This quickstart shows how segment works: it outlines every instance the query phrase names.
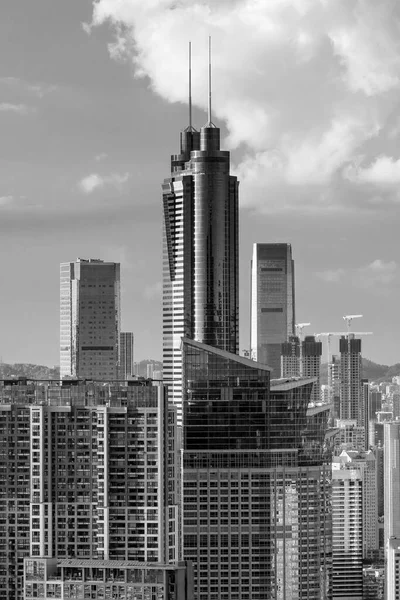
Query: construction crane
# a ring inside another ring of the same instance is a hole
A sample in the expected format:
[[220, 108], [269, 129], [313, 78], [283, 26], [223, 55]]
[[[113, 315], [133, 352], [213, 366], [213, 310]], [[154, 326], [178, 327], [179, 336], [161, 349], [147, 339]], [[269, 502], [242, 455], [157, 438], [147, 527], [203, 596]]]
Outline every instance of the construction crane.
[[354, 319], [363, 317], [363, 315], [345, 315], [347, 316], [343, 316], [343, 318], [346, 322], [348, 331], [348, 333], [353, 333], [351, 332], [350, 331], [350, 327], [353, 320]]
[[295, 325], [295, 327], [296, 333], [299, 339], [300, 345], [300, 376], [304, 375], [303, 374], [303, 366], [302, 345], [302, 339], [303, 329], [311, 325], [311, 323], [299, 323]]

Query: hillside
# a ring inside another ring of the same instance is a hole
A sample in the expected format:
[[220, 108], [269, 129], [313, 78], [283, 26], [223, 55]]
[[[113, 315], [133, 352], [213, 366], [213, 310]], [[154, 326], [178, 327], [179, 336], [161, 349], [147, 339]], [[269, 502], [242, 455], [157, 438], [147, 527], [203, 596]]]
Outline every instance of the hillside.
[[[391, 366], [378, 364], [365, 358], [362, 359], [363, 373], [363, 377], [370, 381], [379, 382], [390, 382], [393, 377], [400, 374], [400, 363]], [[321, 384], [327, 384], [328, 375], [327, 374], [327, 363], [323, 363], [321, 366]]]

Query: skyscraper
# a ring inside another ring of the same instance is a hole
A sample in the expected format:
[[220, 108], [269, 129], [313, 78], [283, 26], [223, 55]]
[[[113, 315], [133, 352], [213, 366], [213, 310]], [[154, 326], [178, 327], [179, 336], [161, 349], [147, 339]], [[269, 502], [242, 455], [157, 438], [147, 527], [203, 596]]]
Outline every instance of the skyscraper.
[[300, 376], [300, 339], [296, 336], [289, 336], [288, 341], [283, 343], [281, 349], [281, 378], [290, 377], [296, 377]]
[[352, 469], [334, 464], [332, 473], [332, 600], [363, 600], [363, 516], [362, 493], [362, 473], [357, 469]]
[[395, 600], [400, 600], [400, 422], [393, 422], [384, 424], [384, 536], [386, 567], [386, 597]]
[[107, 262], [97, 259], [78, 259], [74, 262], [60, 264], [60, 378], [71, 377], [113, 380], [118, 379], [119, 361], [120, 325], [120, 263]]
[[236, 178], [230, 174], [230, 152], [220, 150], [220, 129], [212, 123], [210, 105], [208, 122], [198, 133], [191, 124], [181, 133], [179, 154], [171, 156], [171, 174], [163, 183], [164, 226], [163, 269], [163, 377], [168, 384], [172, 401], [177, 404], [180, 418], [182, 395], [182, 366], [181, 337], [187, 337], [234, 353], [238, 352], [238, 183]]
[[121, 332], [120, 335], [120, 379], [126, 379], [132, 377], [134, 374], [134, 334], [131, 332]]
[[176, 437], [176, 407], [168, 407], [166, 389], [146, 381], [131, 381], [128, 385], [100, 382], [83, 383], [76, 380], [56, 382], [18, 380], [0, 382], [0, 597], [5, 600], [31, 600], [35, 598], [177, 598], [189, 600], [190, 580], [185, 583], [186, 567], [181, 562], [180, 525], [179, 456]]
[[350, 334], [348, 338], [343, 336], [340, 341], [340, 419], [356, 419], [358, 426], [364, 426], [362, 406], [362, 389], [361, 385], [362, 373], [361, 339], [355, 339], [354, 334]]
[[294, 264], [291, 245], [284, 243], [254, 243], [253, 248], [253, 253], [251, 265], [251, 334], [250, 345], [252, 358], [271, 367], [273, 377], [279, 377], [281, 364], [281, 347], [283, 343], [288, 341], [289, 337], [295, 335], [295, 297]]
[[302, 354], [301, 358], [302, 362], [302, 375], [305, 377], [315, 377], [316, 381], [313, 387], [310, 399], [310, 402], [315, 403], [320, 402], [320, 374], [322, 350], [322, 342], [316, 340], [314, 336], [306, 336], [302, 344]]
[[318, 406], [310, 416], [307, 409], [314, 379], [280, 380], [270, 383], [270, 371], [268, 366], [185, 338], [183, 345], [184, 369], [183, 459], [184, 557], [193, 561], [195, 572], [195, 600], [262, 600], [266, 598], [278, 598], [282, 600], [324, 600], [329, 597], [331, 546], [330, 494], [330, 455], [325, 442], [325, 435], [329, 410]]

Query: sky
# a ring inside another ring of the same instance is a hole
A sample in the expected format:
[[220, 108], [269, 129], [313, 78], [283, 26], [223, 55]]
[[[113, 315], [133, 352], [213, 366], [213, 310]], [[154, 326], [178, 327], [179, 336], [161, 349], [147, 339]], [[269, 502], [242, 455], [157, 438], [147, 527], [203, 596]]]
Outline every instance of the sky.
[[343, 314], [363, 314], [354, 324], [355, 331], [373, 331], [363, 342], [363, 356], [385, 365], [400, 362], [399, 339], [400, 95], [400, 3], [396, 0], [164, 0], [80, 0], [65, 2], [50, 0], [3, 0], [0, 28], [0, 357], [4, 362], [59, 363], [59, 263], [92, 257], [121, 263], [123, 329], [135, 332], [135, 359], [161, 358], [161, 262], [162, 220], [161, 183], [169, 174], [170, 154], [178, 152], [179, 131], [188, 125], [187, 88], [187, 42], [192, 41], [194, 126], [206, 124], [208, 36], [212, 36], [213, 64], [213, 120], [221, 127], [223, 148], [231, 151], [232, 172], [240, 178], [240, 349], [249, 347], [249, 270], [253, 242], [291, 242], [296, 272], [296, 321], [312, 323], [306, 333], [344, 331]]

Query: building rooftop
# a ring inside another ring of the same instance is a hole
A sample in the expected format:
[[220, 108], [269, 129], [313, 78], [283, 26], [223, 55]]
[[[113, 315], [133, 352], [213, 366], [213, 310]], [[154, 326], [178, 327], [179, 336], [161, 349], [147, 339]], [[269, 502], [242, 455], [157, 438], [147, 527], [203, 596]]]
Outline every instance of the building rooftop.
[[304, 386], [308, 384], [317, 382], [317, 377], [293, 377], [289, 378], [272, 379], [270, 383], [271, 387], [271, 391], [285, 391], [293, 389]]
[[252, 360], [209, 345], [187, 338], [182, 338], [182, 345], [187, 344], [192, 346], [200, 350], [209, 352], [226, 359], [231, 360], [250, 368], [255, 369], [271, 372], [272, 368], [264, 364], [262, 364]]

